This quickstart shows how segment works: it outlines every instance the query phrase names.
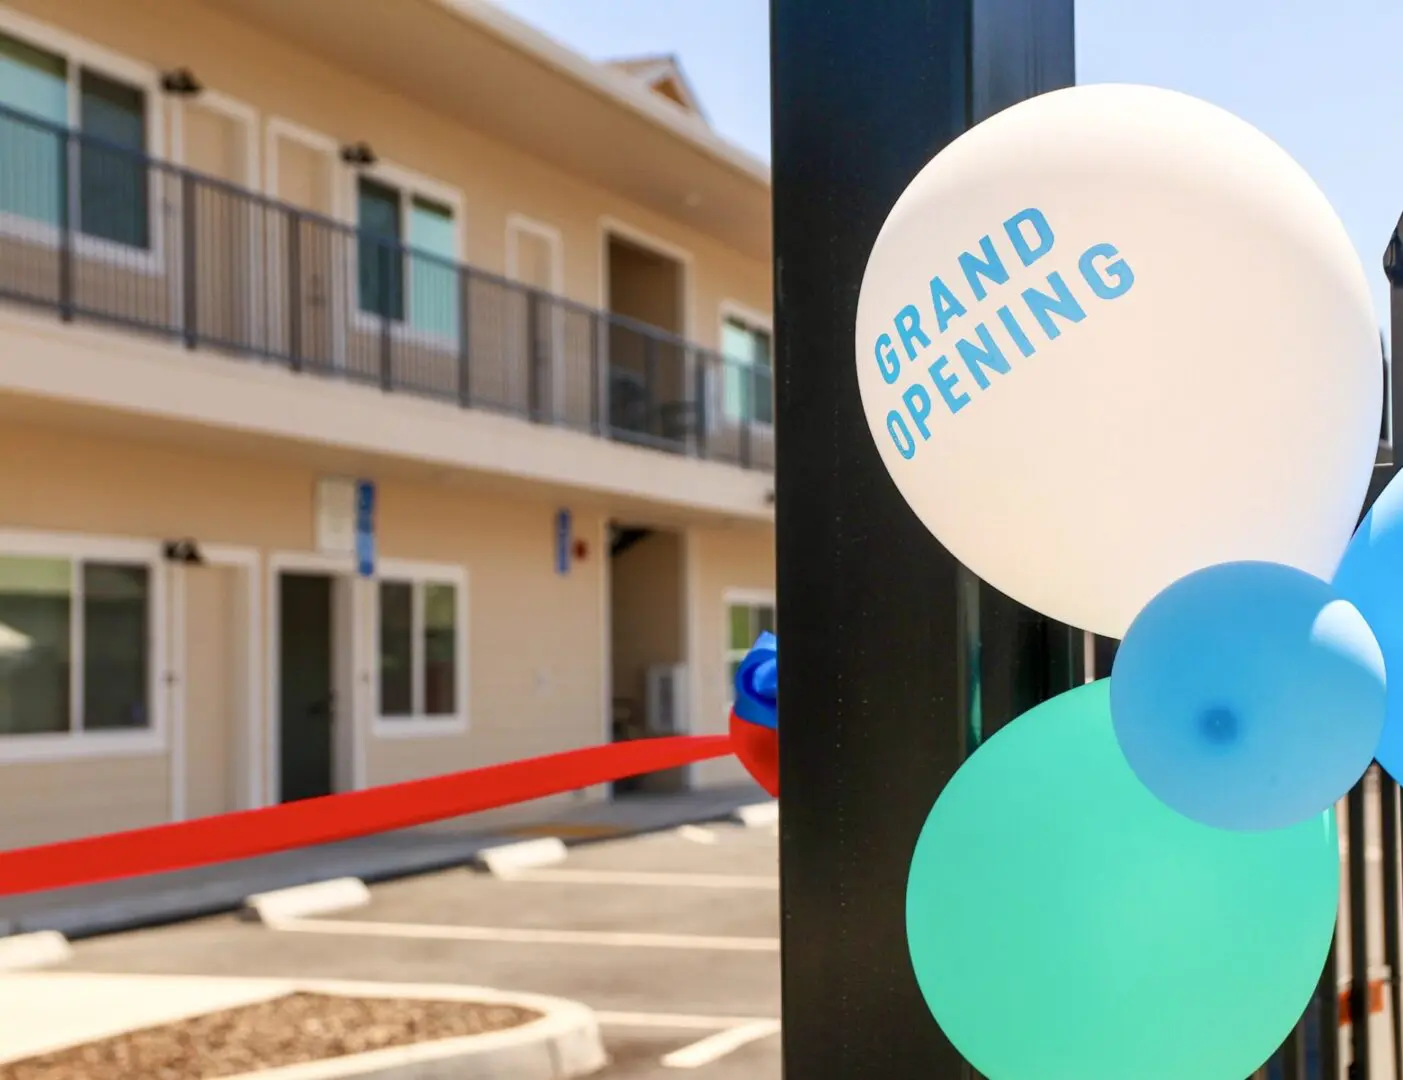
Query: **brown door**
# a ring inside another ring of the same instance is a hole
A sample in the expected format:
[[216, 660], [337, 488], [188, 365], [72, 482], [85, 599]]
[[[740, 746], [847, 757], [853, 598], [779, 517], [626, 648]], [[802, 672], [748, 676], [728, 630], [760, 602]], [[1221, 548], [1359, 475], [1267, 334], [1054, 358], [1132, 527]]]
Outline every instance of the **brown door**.
[[247, 736], [248, 699], [247, 614], [243, 599], [244, 571], [230, 566], [184, 567], [183, 647], [185, 662], [183, 709], [185, 744], [187, 816], [194, 818], [240, 809], [247, 801], [243, 780], [251, 764]]
[[193, 248], [188, 244], [181, 250], [195, 254], [194, 266], [186, 266], [179, 293], [186, 298], [181, 317], [194, 324], [187, 327], [206, 345], [243, 350], [255, 344], [251, 339], [255, 303], [252, 265], [257, 208], [247, 188], [251, 175], [246, 122], [193, 101], [185, 104], [183, 117], [184, 161], [193, 174], [182, 186], [182, 199], [194, 200], [184, 218], [185, 228], [194, 230]]
[[282, 355], [312, 367], [329, 367], [340, 362], [335, 329], [340, 276], [350, 257], [352, 238], [332, 224], [334, 169], [331, 155], [296, 138], [280, 135], [275, 139], [276, 167], [276, 198], [287, 207], [270, 214], [269, 280], [277, 283], [274, 326], [275, 349]]
[[513, 225], [510, 238], [513, 254], [513, 278], [526, 288], [511, 296], [509, 328], [510, 384], [514, 400], [541, 419], [557, 419], [562, 413], [557, 377], [558, 357], [562, 337], [561, 312], [555, 302], [556, 276], [556, 248], [547, 235], [529, 228]]

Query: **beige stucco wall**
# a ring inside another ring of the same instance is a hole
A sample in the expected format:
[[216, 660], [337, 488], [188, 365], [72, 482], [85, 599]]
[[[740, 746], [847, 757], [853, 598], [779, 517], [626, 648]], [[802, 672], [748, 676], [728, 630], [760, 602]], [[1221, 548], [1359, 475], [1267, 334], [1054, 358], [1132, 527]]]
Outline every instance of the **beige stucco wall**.
[[[587, 540], [590, 553], [565, 576], [556, 575], [553, 552], [553, 504], [518, 502], [446, 487], [432, 488], [390, 480], [380, 483], [378, 519], [382, 557], [463, 566], [468, 573], [468, 734], [444, 737], [365, 741], [365, 780], [380, 784], [598, 743], [605, 737], [603, 518], [583, 510], [574, 513], [575, 534]], [[313, 492], [316, 475], [310, 468], [259, 460], [211, 456], [154, 445], [6, 424], [0, 433], [0, 529], [146, 539], [194, 537], [203, 545], [252, 546], [266, 563], [270, 554], [311, 552], [314, 542]], [[0, 764], [0, 847], [164, 821], [171, 807], [169, 755]], [[187, 730], [189, 780], [206, 786], [219, 770], [210, 760], [208, 739], [221, 738], [219, 722], [194, 718]], [[187, 801], [191, 814], [229, 807], [204, 789]], [[194, 670], [211, 669], [206, 649], [197, 646], [188, 660]], [[268, 690], [266, 667], [259, 706]]]
[[505, 272], [508, 215], [519, 214], [559, 229], [563, 244], [565, 295], [582, 303], [599, 307], [602, 297], [602, 221], [612, 218], [689, 256], [688, 337], [710, 348], [718, 343], [721, 302], [729, 300], [766, 312], [770, 306], [769, 268], [764, 262], [745, 257], [674, 220], [649, 212], [607, 191], [592, 186], [350, 72], [333, 67], [316, 56], [188, 0], [127, 0], [99, 3], [88, 0], [4, 0], [14, 10], [158, 70], [188, 66], [207, 87], [256, 109], [262, 126], [270, 115], [283, 118], [340, 142], [368, 141], [382, 160], [460, 190], [464, 201], [466, 261], [499, 274]]
[[[693, 620], [694, 691], [698, 714], [692, 727], [699, 734], [723, 733], [726, 729], [731, 698], [727, 675], [726, 652], [728, 636], [726, 594], [731, 590], [772, 595], [775, 587], [774, 536], [772, 527], [738, 527], [730, 529], [693, 528], [688, 538], [695, 609]], [[745, 772], [734, 757], [701, 764], [695, 770], [695, 782], [701, 786], [744, 780]]]
[[120, 758], [87, 759], [0, 766], [0, 847], [11, 848], [75, 838], [95, 833], [140, 828], [169, 821], [169, 762], [163, 757], [146, 755]]
[[[386, 740], [374, 738], [363, 716], [364, 782], [382, 784], [600, 743], [607, 738], [608, 644], [605, 514], [576, 508], [574, 530], [589, 550], [564, 577], [556, 573], [553, 552], [554, 503], [518, 501], [457, 488], [390, 479], [380, 481], [379, 527], [382, 557], [466, 568], [469, 731], [464, 735]], [[267, 596], [267, 562], [274, 553], [310, 553], [314, 543], [313, 493], [316, 471], [300, 465], [198, 452], [70, 431], [5, 424], [0, 439], [0, 529], [158, 540], [189, 535], [203, 544], [253, 548], [264, 564], [258, 587]], [[259, 729], [252, 740], [228, 727], [244, 724], [239, 686], [241, 631], [224, 626], [229, 658], [222, 668], [194, 599], [236, 617], [245, 595], [234, 572], [189, 571], [187, 632], [199, 635], [186, 646], [187, 673], [202, 685], [188, 687], [185, 761], [187, 814], [209, 813], [246, 804], [249, 758], [261, 770], [268, 757], [267, 668], [254, 708]], [[154, 755], [0, 764], [0, 846], [31, 843], [166, 821], [172, 806], [170, 751]], [[694, 611], [685, 621], [694, 667], [694, 731], [724, 732], [728, 702], [725, 669], [727, 591], [773, 592], [773, 530], [691, 526], [682, 545]], [[683, 616], [660, 590], [652, 637], [674, 639], [680, 652]], [[707, 785], [743, 779], [739, 764], [729, 759], [698, 766], [694, 782]], [[541, 812], [538, 804], [497, 815], [502, 822]], [[657, 552], [668, 555], [670, 535], [662, 532]], [[266, 609], [258, 648], [267, 650]]]
[[[554, 504], [486, 500], [391, 484], [380, 495], [385, 556], [460, 564], [468, 567], [470, 730], [466, 737], [384, 741], [375, 745], [366, 780], [373, 785], [514, 760], [598, 743], [607, 738], [604, 667], [605, 606], [603, 523], [599, 515], [574, 511], [573, 532], [587, 541], [590, 552], [565, 575], [556, 574], [554, 548]], [[498, 821], [540, 812], [540, 803], [496, 815]]]

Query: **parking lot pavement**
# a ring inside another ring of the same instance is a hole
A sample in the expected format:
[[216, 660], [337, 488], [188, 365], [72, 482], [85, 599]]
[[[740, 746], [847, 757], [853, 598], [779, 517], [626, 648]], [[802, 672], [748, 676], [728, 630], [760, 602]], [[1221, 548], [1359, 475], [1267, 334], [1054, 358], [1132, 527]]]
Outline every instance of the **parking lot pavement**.
[[611, 1080], [654, 1080], [689, 1073], [711, 1080], [769, 1080], [780, 1076], [777, 840], [772, 829], [711, 825], [575, 848], [563, 863], [504, 881], [465, 868], [374, 886], [370, 905], [340, 914], [297, 920], [272, 928], [225, 917], [77, 942], [67, 970], [140, 973], [306, 977], [413, 983], [458, 983], [563, 996], [596, 1008], [613, 1062], [601, 1076]]

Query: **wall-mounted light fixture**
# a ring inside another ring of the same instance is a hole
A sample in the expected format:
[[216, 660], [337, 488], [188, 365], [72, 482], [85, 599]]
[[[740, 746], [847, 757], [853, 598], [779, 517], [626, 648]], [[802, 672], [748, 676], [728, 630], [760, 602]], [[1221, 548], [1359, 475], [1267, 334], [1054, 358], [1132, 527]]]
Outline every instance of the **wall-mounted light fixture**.
[[346, 144], [341, 149], [340, 154], [342, 161], [356, 168], [365, 168], [375, 165], [378, 159], [372, 148], [366, 142], [358, 142], [353, 144]]
[[193, 73], [187, 68], [183, 67], [162, 73], [160, 85], [163, 91], [172, 95], [188, 97], [197, 95], [203, 91], [203, 85]]
[[187, 565], [203, 565], [205, 561], [194, 538], [183, 538], [176, 540], [169, 540], [164, 543], [163, 548], [164, 558], [169, 562]]

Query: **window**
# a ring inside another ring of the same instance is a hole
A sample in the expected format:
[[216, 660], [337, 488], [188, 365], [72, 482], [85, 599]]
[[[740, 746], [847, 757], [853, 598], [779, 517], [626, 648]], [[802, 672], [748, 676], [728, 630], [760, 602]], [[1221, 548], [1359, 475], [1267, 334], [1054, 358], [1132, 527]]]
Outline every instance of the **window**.
[[726, 667], [727, 689], [727, 701], [732, 700], [736, 674], [741, 663], [762, 632], [775, 632], [775, 608], [773, 602], [731, 601], [727, 603], [727, 662]]
[[87, 732], [149, 731], [152, 727], [151, 566], [142, 563], [60, 557], [0, 555], [0, 736], [33, 735], [75, 735]]
[[724, 364], [723, 393], [723, 412], [727, 420], [734, 423], [751, 422], [766, 425], [773, 424], [773, 383], [771, 335], [769, 331], [750, 324], [740, 318], [728, 315], [724, 319], [722, 329], [722, 356]]
[[379, 713], [384, 719], [459, 719], [463, 714], [461, 699], [463, 688], [459, 685], [462, 668], [459, 590], [457, 583], [437, 581], [382, 580], [379, 584]]
[[[151, 209], [148, 164], [148, 94], [145, 89], [0, 33], [0, 105], [9, 111], [0, 114], [0, 188], [0, 213], [58, 228], [67, 220], [84, 236], [142, 250], [151, 250]], [[81, 133], [70, 152], [68, 129]]]
[[144, 154], [146, 143], [145, 101], [143, 91], [83, 69], [80, 74], [80, 128], [85, 136], [78, 153], [78, 223], [84, 234], [143, 250], [149, 246], [149, 223], [148, 172]]
[[433, 337], [456, 341], [458, 332], [458, 259], [457, 224], [453, 207], [380, 180], [362, 176], [357, 181], [359, 309], [366, 314], [388, 319]]

